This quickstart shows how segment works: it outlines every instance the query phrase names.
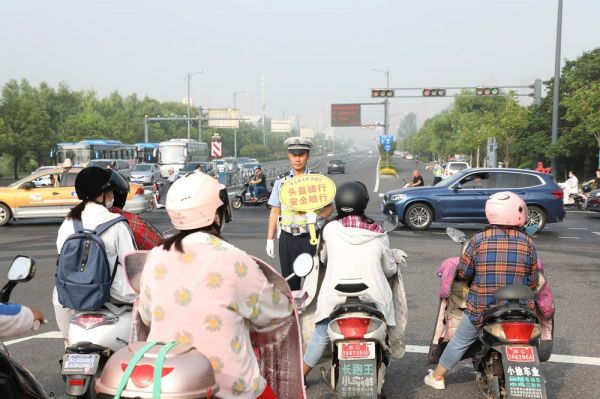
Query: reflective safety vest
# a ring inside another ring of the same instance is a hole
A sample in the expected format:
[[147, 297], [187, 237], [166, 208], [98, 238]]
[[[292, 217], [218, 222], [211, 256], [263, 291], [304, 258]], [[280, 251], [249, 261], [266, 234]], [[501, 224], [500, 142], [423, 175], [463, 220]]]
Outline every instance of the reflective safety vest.
[[[293, 227], [297, 227], [306, 226], [308, 222], [306, 215], [306, 213], [292, 210], [282, 203], [281, 204], [280, 219], [280, 223], [282, 226]], [[281, 181], [280, 190], [282, 190], [285, 182], [290, 179], [294, 177], [288, 173], [284, 177], [280, 178]], [[309, 170], [305, 173], [310, 174], [316, 174], [319, 172], [313, 172]], [[319, 209], [314, 212], [319, 213]]]
[[433, 172], [434, 177], [442, 177], [443, 175], [443, 168], [440, 166], [435, 167], [434, 165]]

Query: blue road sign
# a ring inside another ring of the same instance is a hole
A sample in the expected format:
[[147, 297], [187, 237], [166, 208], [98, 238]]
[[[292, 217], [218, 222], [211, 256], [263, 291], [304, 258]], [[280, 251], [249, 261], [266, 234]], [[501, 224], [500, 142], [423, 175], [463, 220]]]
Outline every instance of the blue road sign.
[[384, 149], [387, 153], [388, 152], [391, 150], [391, 145], [387, 144], [384, 145]]

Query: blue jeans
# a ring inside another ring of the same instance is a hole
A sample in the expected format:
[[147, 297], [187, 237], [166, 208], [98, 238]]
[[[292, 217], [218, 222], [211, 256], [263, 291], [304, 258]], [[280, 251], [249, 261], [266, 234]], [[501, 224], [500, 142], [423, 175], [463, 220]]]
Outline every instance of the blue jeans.
[[439, 360], [440, 365], [449, 370], [453, 368], [461, 359], [464, 354], [468, 349], [479, 337], [479, 329], [473, 325], [466, 314], [463, 314], [463, 317], [459, 325], [459, 326], [450, 340]]
[[256, 197], [256, 198], [260, 197], [263, 192], [265, 191], [265, 187], [256, 185], [250, 185], [249, 187], [249, 191], [252, 197]]
[[320, 321], [316, 324], [315, 330], [307, 347], [304, 357], [304, 363], [305, 363], [312, 368], [316, 367], [325, 350], [330, 343], [330, 340], [327, 331], [329, 319], [325, 319]]

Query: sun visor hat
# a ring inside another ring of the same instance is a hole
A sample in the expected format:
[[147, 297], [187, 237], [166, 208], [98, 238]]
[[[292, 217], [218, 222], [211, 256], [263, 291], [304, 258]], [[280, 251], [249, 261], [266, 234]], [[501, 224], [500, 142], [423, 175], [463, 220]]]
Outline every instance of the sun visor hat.
[[219, 195], [221, 187], [218, 181], [203, 173], [197, 172], [180, 178], [173, 183], [169, 189], [166, 201], [166, 209], [169, 216], [174, 227], [179, 230], [190, 230], [210, 226], [214, 221], [216, 211], [223, 203]]

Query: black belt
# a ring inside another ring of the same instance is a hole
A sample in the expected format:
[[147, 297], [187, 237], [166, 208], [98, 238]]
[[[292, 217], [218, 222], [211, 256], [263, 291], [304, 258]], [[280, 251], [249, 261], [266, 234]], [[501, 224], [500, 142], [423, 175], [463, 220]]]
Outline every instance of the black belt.
[[282, 234], [285, 234], [294, 237], [309, 237], [310, 235], [310, 233], [305, 233], [295, 234], [282, 230]]

